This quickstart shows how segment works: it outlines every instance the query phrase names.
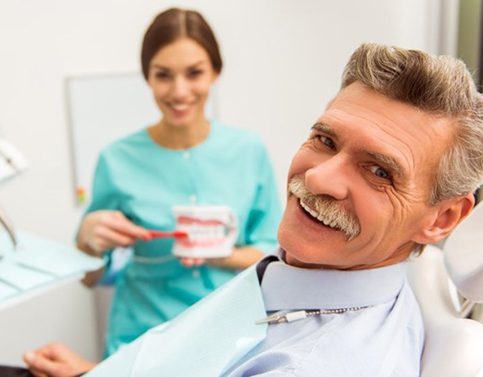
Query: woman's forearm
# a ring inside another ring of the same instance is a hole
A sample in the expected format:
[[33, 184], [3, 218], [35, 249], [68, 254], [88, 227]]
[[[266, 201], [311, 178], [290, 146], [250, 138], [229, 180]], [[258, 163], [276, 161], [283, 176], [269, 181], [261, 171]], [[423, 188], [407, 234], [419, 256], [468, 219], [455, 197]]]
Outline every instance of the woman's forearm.
[[264, 255], [264, 253], [256, 247], [247, 246], [245, 247], [234, 248], [232, 255], [224, 258], [219, 258], [207, 259], [206, 263], [212, 266], [230, 269], [244, 269], [254, 264], [261, 259]]

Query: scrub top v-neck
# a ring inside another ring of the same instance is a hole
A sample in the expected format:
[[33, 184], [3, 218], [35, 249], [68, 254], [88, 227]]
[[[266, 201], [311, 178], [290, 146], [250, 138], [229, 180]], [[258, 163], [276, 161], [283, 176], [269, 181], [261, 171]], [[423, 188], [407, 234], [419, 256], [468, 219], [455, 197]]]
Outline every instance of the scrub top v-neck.
[[[281, 214], [281, 210], [276, 183], [268, 154], [261, 139], [253, 132], [225, 126], [216, 121], [212, 121], [209, 135], [200, 145], [184, 150], [173, 150], [162, 147], [154, 142], [145, 129], [123, 138], [104, 149], [99, 158], [95, 174], [92, 201], [86, 213], [98, 210], [119, 210], [134, 223], [149, 229], [172, 230], [175, 226], [172, 205], [225, 205], [231, 207], [237, 217], [240, 232], [235, 245], [256, 247], [265, 252], [272, 252], [277, 246], [276, 233]], [[195, 268], [186, 268], [172, 255], [171, 251], [174, 241], [170, 239], [160, 239], [147, 242], [139, 241], [133, 247], [133, 255], [116, 279], [116, 288], [111, 309], [106, 342], [106, 357], [120, 346], [130, 342], [150, 328], [171, 319], [233, 277], [237, 271], [206, 266]]]

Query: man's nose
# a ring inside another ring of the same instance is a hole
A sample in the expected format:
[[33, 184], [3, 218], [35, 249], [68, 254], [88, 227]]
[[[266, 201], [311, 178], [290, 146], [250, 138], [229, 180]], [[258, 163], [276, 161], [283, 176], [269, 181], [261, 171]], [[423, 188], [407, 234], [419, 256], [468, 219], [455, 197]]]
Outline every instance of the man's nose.
[[343, 200], [348, 197], [352, 171], [350, 162], [343, 156], [338, 154], [316, 164], [305, 172], [305, 184], [307, 189], [314, 194], [323, 195], [327, 195], [337, 200]]

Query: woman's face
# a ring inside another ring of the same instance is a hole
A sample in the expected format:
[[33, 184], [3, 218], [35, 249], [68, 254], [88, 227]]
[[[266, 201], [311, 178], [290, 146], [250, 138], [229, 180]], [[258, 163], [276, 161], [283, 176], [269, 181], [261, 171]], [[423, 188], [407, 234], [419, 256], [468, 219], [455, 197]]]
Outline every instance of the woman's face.
[[149, 68], [148, 83], [152, 90], [156, 102], [164, 116], [163, 121], [166, 125], [177, 127], [189, 126], [204, 121], [204, 108], [211, 86], [217, 77], [208, 54], [202, 46], [190, 38], [181, 38], [160, 49], [151, 60]]

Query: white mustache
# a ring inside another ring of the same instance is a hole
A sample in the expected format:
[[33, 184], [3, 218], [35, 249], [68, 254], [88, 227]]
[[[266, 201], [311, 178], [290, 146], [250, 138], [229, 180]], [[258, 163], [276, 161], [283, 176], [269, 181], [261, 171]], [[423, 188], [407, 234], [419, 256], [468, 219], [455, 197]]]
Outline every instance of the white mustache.
[[341, 230], [346, 236], [349, 241], [358, 236], [360, 232], [360, 224], [356, 217], [350, 213], [336, 202], [336, 200], [324, 195], [316, 195], [307, 190], [303, 180], [299, 177], [294, 177], [289, 181], [288, 190], [305, 204], [316, 211], [318, 215], [317, 219], [321, 221]]

